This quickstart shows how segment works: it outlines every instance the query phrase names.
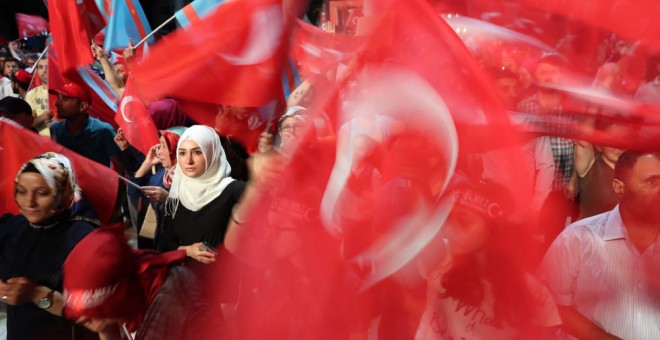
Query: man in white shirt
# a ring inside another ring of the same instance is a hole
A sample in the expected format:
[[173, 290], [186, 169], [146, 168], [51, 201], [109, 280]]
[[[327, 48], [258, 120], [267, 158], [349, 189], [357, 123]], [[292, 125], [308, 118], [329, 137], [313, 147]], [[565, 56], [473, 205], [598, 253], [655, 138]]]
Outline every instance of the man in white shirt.
[[658, 236], [660, 229], [660, 153], [635, 153], [628, 151], [621, 155], [616, 165], [613, 187], [620, 203], [611, 211], [582, 220], [566, 228], [553, 243], [542, 262], [540, 274], [555, 298], [563, 323], [563, 332], [581, 339], [660, 339], [660, 243]]

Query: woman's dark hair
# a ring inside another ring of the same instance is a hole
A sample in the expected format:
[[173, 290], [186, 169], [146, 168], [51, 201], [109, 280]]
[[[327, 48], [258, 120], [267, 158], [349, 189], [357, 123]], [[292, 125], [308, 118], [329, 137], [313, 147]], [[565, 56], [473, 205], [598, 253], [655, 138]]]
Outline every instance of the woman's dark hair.
[[442, 277], [441, 282], [444, 292], [440, 295], [444, 298], [453, 298], [471, 306], [480, 306], [485, 298], [484, 280], [491, 284], [494, 297], [493, 311], [496, 324], [500, 324], [505, 321], [511, 326], [520, 328], [528, 324], [531, 317], [534, 306], [540, 303], [533, 296], [526, 282], [524, 266], [520, 259], [525, 259], [524, 245], [531, 244], [524, 229], [505, 222], [490, 222], [491, 231], [490, 238], [486, 247], [486, 261], [485, 265], [480, 265], [473, 254], [459, 255], [454, 256], [449, 268]]

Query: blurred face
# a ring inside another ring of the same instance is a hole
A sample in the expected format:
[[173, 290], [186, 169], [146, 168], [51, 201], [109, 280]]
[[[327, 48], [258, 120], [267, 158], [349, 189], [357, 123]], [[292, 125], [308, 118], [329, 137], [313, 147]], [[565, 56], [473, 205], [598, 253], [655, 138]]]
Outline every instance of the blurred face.
[[560, 70], [558, 66], [548, 63], [539, 63], [536, 68], [534, 73], [537, 84], [554, 84], [558, 83], [560, 74]]
[[160, 142], [160, 146], [158, 150], [157, 151], [157, 156], [161, 163], [165, 168], [171, 168], [172, 164], [169, 154], [169, 148], [167, 147], [167, 143], [165, 142], [165, 138], [161, 136], [159, 140]]
[[501, 78], [497, 80], [498, 88], [502, 97], [508, 105], [514, 105], [517, 101], [517, 90], [518, 80], [513, 78]]
[[206, 160], [202, 150], [197, 143], [192, 140], [187, 140], [182, 142], [177, 152], [177, 157], [178, 165], [184, 174], [189, 177], [199, 177], [206, 171]]
[[55, 201], [54, 194], [41, 174], [32, 172], [28, 172], [21, 174], [16, 185], [15, 194], [16, 201], [23, 216], [31, 223], [39, 223], [47, 220], [55, 215], [54, 205]]
[[25, 63], [26, 63], [28, 67], [33, 67], [36, 61], [36, 59], [32, 57], [29, 57], [25, 59]]
[[4, 76], [9, 77], [14, 74], [18, 71], [19, 67], [18, 63], [12, 60], [13, 61], [7, 61], [4, 63], [4, 67], [3, 72]]
[[125, 66], [121, 64], [114, 64], [113, 67], [118, 76], [122, 79], [122, 81], [126, 82], [128, 74], [127, 74]]
[[47, 59], [41, 59], [37, 64], [37, 75], [43, 84], [47, 84], [48, 76], [48, 63]]
[[273, 134], [267, 131], [265, 131], [260, 134], [258, 141], [258, 150], [261, 152], [266, 152], [272, 149], [273, 141]]
[[606, 159], [605, 160], [613, 164], [616, 164], [620, 156], [625, 150], [611, 147], [601, 147], [602, 156]]
[[82, 112], [84, 112], [82, 104], [78, 98], [64, 96], [58, 93], [58, 99], [56, 103], [57, 113], [58, 117], [62, 119], [68, 119], [74, 117], [78, 115]]
[[289, 117], [284, 120], [280, 128], [280, 133], [282, 141], [282, 147], [285, 148], [290, 146], [293, 142], [299, 138], [302, 132], [305, 127], [305, 123], [293, 117]]
[[449, 248], [454, 255], [465, 255], [473, 253], [483, 249], [486, 245], [490, 236], [490, 229], [483, 217], [467, 208], [459, 206], [455, 206], [449, 216], [445, 224], [446, 231], [449, 244]]
[[[646, 217], [657, 220], [660, 219], [660, 187], [660, 160], [653, 155], [649, 154], [640, 156], [632, 168], [630, 174], [623, 181], [615, 180], [615, 190], [619, 198], [621, 205], [639, 217]], [[619, 190], [616, 190], [616, 182], [623, 183]]]

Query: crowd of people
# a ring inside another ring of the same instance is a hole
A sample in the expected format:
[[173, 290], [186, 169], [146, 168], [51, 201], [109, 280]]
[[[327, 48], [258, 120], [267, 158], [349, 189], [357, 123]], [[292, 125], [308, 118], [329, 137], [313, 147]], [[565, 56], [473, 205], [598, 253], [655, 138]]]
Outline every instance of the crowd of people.
[[[592, 90], [651, 106], [660, 104], [660, 58], [631, 41], [607, 33], [588, 59], [583, 54], [577, 65], [575, 40], [557, 39], [554, 54], [516, 42], [489, 42], [469, 37], [469, 48], [495, 86], [512, 122], [523, 137], [520, 143], [461, 155], [451, 174], [424, 139], [406, 133], [392, 118], [373, 112], [342, 123], [312, 109], [313, 96], [335, 79], [306, 79], [291, 95], [280, 116], [249, 145], [226, 129], [198, 124], [170, 97], [146, 105], [157, 129], [159, 142], [144, 154], [130, 143], [122, 130], [89, 114], [93, 93], [84, 83], [70, 82], [51, 88], [48, 83], [48, 54], [22, 50], [15, 41], [3, 47], [0, 56], [0, 121], [34, 132], [122, 175], [111, 223], [105, 226], [76, 181], [76, 170], [67, 156], [53, 152], [35, 155], [17, 172], [12, 189], [20, 214], [0, 214], [0, 300], [7, 305], [7, 339], [540, 339], [660, 339], [660, 150], [626, 149], [617, 141], [594, 144], [575, 131], [597, 131], [607, 136], [629, 136], [634, 127], [624, 121], [598, 119], [607, 108], [597, 102], [579, 102], [561, 89], [580, 66]], [[120, 99], [131, 71], [125, 61], [138, 57], [132, 45], [113, 58], [97, 44], [90, 46], [96, 69]], [[351, 158], [344, 185], [338, 189], [327, 183], [338, 175], [322, 165], [343, 160]], [[325, 219], [324, 210], [334, 189], [338, 190], [334, 214]], [[242, 116], [256, 109], [224, 106], [222, 114]], [[131, 247], [124, 232], [131, 227], [138, 231], [137, 249]], [[428, 149], [429, 158], [418, 159], [415, 152]], [[349, 156], [334, 153], [351, 149]]]

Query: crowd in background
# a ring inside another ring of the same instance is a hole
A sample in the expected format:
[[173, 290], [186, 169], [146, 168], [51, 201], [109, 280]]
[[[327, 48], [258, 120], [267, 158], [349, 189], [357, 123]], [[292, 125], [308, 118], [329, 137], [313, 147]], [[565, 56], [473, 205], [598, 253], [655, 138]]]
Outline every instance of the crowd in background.
[[[142, 153], [115, 124], [90, 115], [92, 92], [85, 84], [73, 82], [49, 87], [48, 56], [39, 44], [33, 47], [15, 41], [0, 47], [0, 121], [41, 135], [122, 175], [110, 224], [103, 226], [98, 212], [77, 183], [77, 170], [67, 156], [53, 152], [31, 156], [12, 181], [18, 216], [2, 212], [0, 219], [0, 297], [8, 307], [8, 339], [195, 339], [501, 339], [573, 338], [586, 339], [660, 339], [660, 152], [655, 148], [626, 148], [614, 138], [634, 138], [639, 127], [597, 99], [579, 100], [570, 89], [581, 88], [608, 97], [655, 107], [660, 103], [660, 56], [644, 44], [603, 31], [588, 35], [586, 30], [568, 28], [554, 38], [538, 35], [553, 51], [545, 51], [522, 41], [500, 41], [476, 34], [459, 35], [496, 91], [511, 123], [523, 137], [515, 144], [461, 154], [449, 179], [444, 159], [437, 157], [429, 136], [408, 135], [399, 122], [376, 111], [347, 121], [335, 120], [310, 103], [337, 79], [306, 79], [292, 92], [277, 118], [260, 130], [250, 146], [237, 133], [196, 122], [172, 97], [146, 103], [160, 142]], [[90, 48], [95, 70], [121, 99], [131, 72], [129, 61], [137, 57], [133, 46], [111, 54], [96, 42]], [[219, 114], [247, 122], [257, 109], [223, 105]], [[330, 185], [344, 156], [351, 159], [339, 190]], [[335, 197], [334, 214], [326, 219], [322, 212], [330, 197]], [[602, 144], [578, 138], [594, 131], [604, 136]], [[125, 230], [137, 230], [137, 247], [128, 246]], [[343, 110], [357, 109], [359, 105], [346, 99]], [[337, 161], [334, 170], [321, 167], [329, 159]], [[430, 136], [444, 130], [428, 126]]]

